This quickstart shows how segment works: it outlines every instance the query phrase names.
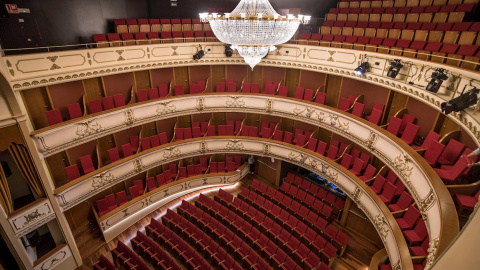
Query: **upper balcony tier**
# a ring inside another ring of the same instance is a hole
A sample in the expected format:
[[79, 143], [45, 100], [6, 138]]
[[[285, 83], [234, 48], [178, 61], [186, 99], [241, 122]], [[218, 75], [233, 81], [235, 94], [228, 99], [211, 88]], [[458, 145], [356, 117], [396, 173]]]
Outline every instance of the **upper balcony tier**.
[[[344, 76], [389, 88], [419, 100], [441, 112], [440, 105], [461, 94], [465, 86], [469, 89], [475, 86], [480, 89], [480, 73], [438, 63], [398, 56], [340, 48], [284, 44], [276, 51], [271, 53], [259, 65], [268, 66], [294, 68]], [[225, 56], [223, 43], [201, 43], [202, 47], [206, 54], [202, 59], [194, 61], [192, 56], [199, 50], [199, 43], [182, 43], [180, 44], [157, 44], [101, 48], [23, 55], [5, 56], [1, 62], [1, 70], [13, 90], [18, 91], [36, 87], [102, 76], [135, 71], [170, 67], [204, 65], [245, 65], [244, 61], [236, 54], [229, 58]], [[480, 140], [479, 116], [475, 114], [476, 109], [471, 107], [459, 112], [454, 112], [448, 116], [464, 128], [475, 141]], [[426, 91], [425, 87], [430, 80], [432, 73], [438, 68], [443, 68], [447, 70], [448, 78], [437, 93]], [[386, 76], [393, 59], [399, 59], [405, 64], [395, 80]], [[361, 58], [369, 62], [371, 67], [369, 71], [362, 76], [358, 76], [352, 71], [360, 65]]]

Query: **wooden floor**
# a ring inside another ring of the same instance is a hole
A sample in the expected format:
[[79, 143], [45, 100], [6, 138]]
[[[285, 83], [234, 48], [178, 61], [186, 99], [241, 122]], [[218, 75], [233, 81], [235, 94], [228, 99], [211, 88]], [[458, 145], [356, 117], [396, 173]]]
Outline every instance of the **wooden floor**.
[[[159, 220], [162, 215], [164, 215], [167, 209], [175, 209], [180, 205], [182, 200], [186, 200], [192, 202], [196, 200], [201, 193], [213, 198], [218, 192], [218, 188], [210, 188], [190, 193], [168, 203], [142, 219], [127, 229], [117, 237], [108, 243], [105, 243], [102, 239], [98, 240], [101, 244], [93, 253], [82, 255], [84, 265], [78, 269], [90, 269], [98, 260], [101, 254], [113, 261], [110, 251], [116, 247], [117, 241], [121, 241], [131, 247], [130, 240], [135, 237], [137, 231], [145, 232], [145, 228], [150, 222], [151, 217]], [[344, 255], [333, 263], [332, 269], [345, 270], [358, 270], [367, 269], [371, 259], [376, 252], [383, 247], [377, 246], [360, 234], [339, 226], [338, 222], [335, 221], [332, 223], [345, 232], [349, 237], [347, 248]], [[242, 186], [247, 186], [251, 183], [253, 176], [247, 175], [241, 182], [226, 190], [235, 196], [241, 192]]]

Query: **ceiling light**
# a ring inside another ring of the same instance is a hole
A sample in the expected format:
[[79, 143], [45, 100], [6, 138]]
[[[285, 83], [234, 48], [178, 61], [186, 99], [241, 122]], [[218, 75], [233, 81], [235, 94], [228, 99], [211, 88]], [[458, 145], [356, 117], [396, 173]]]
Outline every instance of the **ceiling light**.
[[209, 22], [212, 29], [215, 35], [221, 42], [232, 45], [231, 48], [236, 49], [246, 62], [252, 69], [271, 51], [276, 49], [275, 45], [283, 44], [290, 40], [293, 36], [301, 23], [309, 24], [311, 17], [301, 15], [297, 17], [290, 15], [287, 17], [279, 15], [273, 8], [268, 0], [241, 0], [235, 9], [230, 13], [223, 15], [200, 13], [200, 19], [204, 22]]

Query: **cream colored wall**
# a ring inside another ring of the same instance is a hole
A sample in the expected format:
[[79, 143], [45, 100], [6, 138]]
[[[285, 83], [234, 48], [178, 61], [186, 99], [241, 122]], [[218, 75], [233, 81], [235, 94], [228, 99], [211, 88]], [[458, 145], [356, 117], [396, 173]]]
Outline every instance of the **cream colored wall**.
[[465, 269], [479, 269], [480, 267], [479, 245], [480, 241], [480, 213], [477, 206], [477, 211], [472, 216], [468, 223], [464, 227], [457, 238], [435, 263], [431, 269], [438, 270]]

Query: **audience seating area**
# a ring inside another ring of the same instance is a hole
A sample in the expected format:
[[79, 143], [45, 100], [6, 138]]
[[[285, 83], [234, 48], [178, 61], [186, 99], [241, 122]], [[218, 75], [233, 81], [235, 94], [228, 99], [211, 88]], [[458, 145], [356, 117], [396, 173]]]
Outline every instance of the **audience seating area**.
[[107, 195], [103, 198], [96, 201], [97, 209], [97, 213], [99, 217], [104, 215], [129, 201], [133, 200], [145, 193], [154, 191], [158, 188], [175, 181], [207, 173], [227, 173], [232, 172], [240, 168], [243, 163], [241, 155], [236, 155], [232, 156], [227, 156], [224, 161], [209, 161], [207, 157], [199, 157], [199, 164], [178, 165], [183, 164], [183, 160], [177, 163], [172, 163], [168, 164], [168, 168], [164, 168], [163, 172], [155, 176], [147, 177], [144, 182], [142, 179], [132, 181], [133, 185], [128, 188], [128, 196], [126, 191], [121, 191], [114, 194]]
[[122, 46], [166, 43], [201, 42], [211, 42], [217, 41], [208, 23], [201, 23], [199, 19], [152, 19], [114, 19], [116, 33], [100, 34], [94, 34], [93, 39], [98, 47], [107, 47]]
[[326, 16], [325, 20], [318, 33], [301, 33], [298, 42], [299, 44], [318, 45], [322, 46], [363, 50], [417, 58], [472, 69], [478, 69], [480, 55], [478, 34], [480, 30], [480, 22], [470, 22], [471, 16], [477, 7], [478, 1], [463, 1], [427, 0], [403, 0], [401, 1], [344, 1], [338, 2], [338, 8], [332, 8]]

